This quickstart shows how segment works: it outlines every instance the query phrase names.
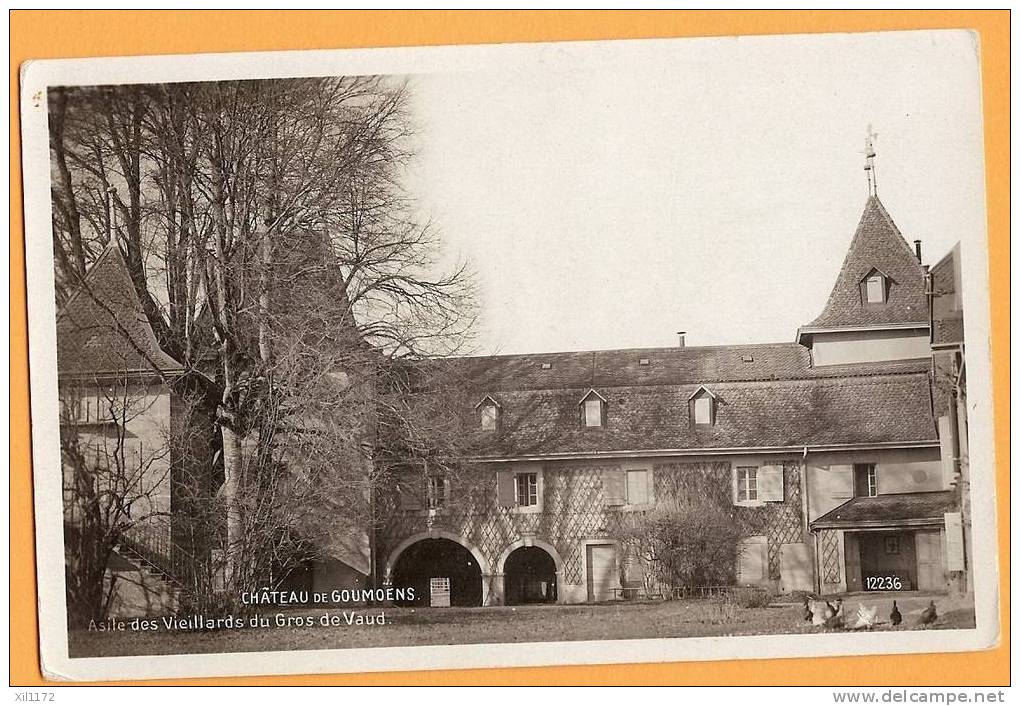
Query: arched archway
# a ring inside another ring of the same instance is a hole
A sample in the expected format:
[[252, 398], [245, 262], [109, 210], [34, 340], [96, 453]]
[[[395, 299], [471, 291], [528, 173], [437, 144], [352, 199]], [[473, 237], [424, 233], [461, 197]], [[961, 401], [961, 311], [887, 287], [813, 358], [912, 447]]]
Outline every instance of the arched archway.
[[429, 605], [431, 578], [448, 578], [450, 582], [450, 604], [454, 606], [481, 606], [483, 602], [483, 575], [488, 574], [488, 565], [474, 547], [459, 537], [448, 533], [434, 531], [406, 539], [391, 552], [387, 562], [386, 572], [391, 584], [396, 587], [414, 587], [414, 601], [398, 602], [398, 605]]
[[559, 573], [561, 568], [561, 561], [555, 549], [546, 543], [537, 541], [527, 542], [521, 541], [510, 547], [501, 558], [500, 564], [504, 583], [504, 601], [506, 605], [513, 605], [537, 603], [556, 603], [558, 598]]

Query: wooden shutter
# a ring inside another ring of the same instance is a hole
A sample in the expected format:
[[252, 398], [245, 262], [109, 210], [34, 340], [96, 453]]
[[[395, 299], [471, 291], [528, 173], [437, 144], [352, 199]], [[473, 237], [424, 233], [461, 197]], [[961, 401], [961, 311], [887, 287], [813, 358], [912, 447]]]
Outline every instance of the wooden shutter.
[[953, 440], [954, 430], [949, 416], [943, 416], [938, 419], [938, 431], [940, 446], [940, 456], [942, 472], [942, 489], [951, 489], [957, 481], [955, 461], [953, 451]]
[[853, 465], [831, 465], [825, 468], [832, 474], [825, 484], [832, 489], [829, 496], [834, 499], [849, 499], [853, 497]]
[[947, 571], [966, 571], [965, 560], [964, 538], [962, 523], [962, 514], [958, 512], [948, 512], [944, 514], [945, 530], [945, 567]]
[[611, 506], [616, 506], [623, 505], [626, 500], [626, 483], [625, 472], [619, 469], [608, 469], [603, 472], [603, 485], [605, 504]]
[[844, 535], [844, 541], [845, 585], [846, 591], [851, 592], [861, 591], [863, 586], [861, 566], [860, 547], [855, 533], [847, 532]]
[[757, 492], [759, 501], [783, 502], [784, 498], [783, 466], [763, 466], [758, 468], [757, 475]]
[[408, 476], [399, 480], [398, 489], [400, 505], [400, 509], [409, 511], [414, 510], [419, 510], [422, 506], [421, 489], [413, 476]]
[[648, 470], [637, 469], [627, 471], [627, 490], [626, 499], [628, 504], [643, 504], [648, 503], [649, 499], [648, 486]]
[[515, 488], [515, 475], [512, 471], [506, 470], [501, 470], [497, 472], [497, 504], [501, 507], [512, 507], [516, 505]]

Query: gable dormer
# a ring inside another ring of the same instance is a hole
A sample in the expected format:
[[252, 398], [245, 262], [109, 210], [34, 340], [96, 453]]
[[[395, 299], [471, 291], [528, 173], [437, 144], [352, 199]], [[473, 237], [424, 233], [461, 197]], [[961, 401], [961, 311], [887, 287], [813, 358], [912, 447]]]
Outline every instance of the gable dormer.
[[890, 287], [895, 281], [878, 268], [871, 268], [859, 283], [860, 298], [862, 306], [867, 307], [885, 306], [889, 301]]
[[710, 427], [715, 424], [716, 416], [717, 397], [708, 388], [701, 386], [688, 398], [689, 416], [691, 426], [696, 428], [703, 427]]
[[919, 255], [907, 242], [876, 195], [868, 198], [861, 218], [825, 306], [819, 316], [798, 331], [797, 341], [811, 350], [813, 365], [845, 364], [925, 358], [929, 353], [927, 346], [929, 325], [924, 271]]
[[479, 419], [479, 426], [482, 431], [495, 431], [499, 428], [501, 413], [501, 406], [491, 395], [487, 395], [476, 405], [475, 409]]
[[594, 389], [590, 389], [581, 399], [579, 403], [580, 419], [580, 424], [582, 428], [590, 429], [597, 428], [605, 428], [608, 418], [608, 400]]

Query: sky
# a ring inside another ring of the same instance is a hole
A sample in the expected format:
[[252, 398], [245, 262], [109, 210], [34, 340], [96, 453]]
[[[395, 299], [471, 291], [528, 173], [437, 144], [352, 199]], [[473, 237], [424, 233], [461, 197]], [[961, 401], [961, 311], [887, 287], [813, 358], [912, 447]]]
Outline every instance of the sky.
[[481, 318], [475, 348], [479, 354], [676, 346], [678, 330], [686, 331], [687, 346], [788, 341], [823, 308], [868, 196], [863, 150], [869, 124], [875, 133], [878, 194], [907, 240], [922, 239], [925, 263], [934, 264], [961, 238], [984, 238], [985, 216], [978, 63], [976, 42], [965, 32], [900, 33], [545, 45], [462, 70], [420, 74], [410, 77], [418, 149], [408, 186], [442, 237], [447, 259], [466, 259], [478, 276]]

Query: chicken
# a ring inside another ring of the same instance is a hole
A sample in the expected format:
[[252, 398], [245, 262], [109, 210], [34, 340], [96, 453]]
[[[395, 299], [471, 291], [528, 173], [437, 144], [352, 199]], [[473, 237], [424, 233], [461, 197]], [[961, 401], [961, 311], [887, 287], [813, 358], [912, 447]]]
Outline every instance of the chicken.
[[825, 629], [842, 629], [844, 626], [844, 615], [842, 601], [841, 599], [837, 598], [836, 605], [832, 606], [827, 603], [828, 607], [834, 610], [833, 615], [825, 620], [824, 625]]
[[929, 625], [935, 622], [938, 616], [935, 603], [932, 599], [929, 604], [928, 608], [921, 613], [919, 620], [919, 624], [925, 625]]
[[812, 607], [810, 597], [804, 597], [804, 609], [803, 618], [805, 622], [812, 622], [814, 617], [814, 611]]
[[827, 604], [821, 601], [814, 601], [812, 604], [812, 624], [815, 626], [823, 626], [826, 618]]
[[892, 610], [890, 614], [890, 621], [893, 626], [899, 625], [902, 621], [902, 615], [899, 610], [897, 604], [896, 599], [893, 602]]
[[875, 625], [878, 611], [878, 606], [868, 609], [861, 602], [855, 616], [855, 621], [852, 627], [854, 629], [870, 629]]

